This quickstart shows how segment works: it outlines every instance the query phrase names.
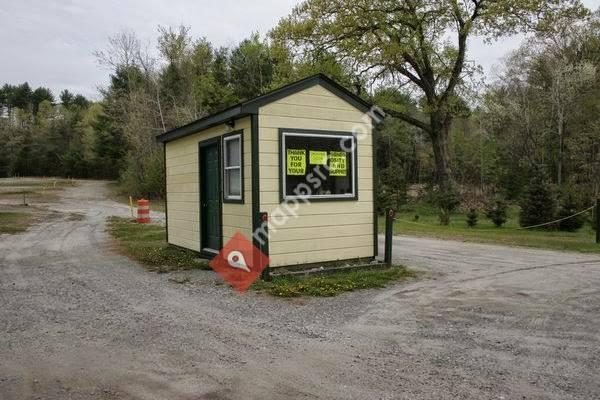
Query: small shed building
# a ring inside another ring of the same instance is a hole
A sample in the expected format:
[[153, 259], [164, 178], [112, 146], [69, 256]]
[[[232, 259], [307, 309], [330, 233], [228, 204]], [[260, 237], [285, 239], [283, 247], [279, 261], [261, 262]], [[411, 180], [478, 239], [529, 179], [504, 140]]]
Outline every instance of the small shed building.
[[370, 259], [377, 255], [377, 221], [375, 194], [373, 123], [383, 117], [373, 107], [326, 76], [320, 74], [299, 81], [162, 134], [156, 138], [165, 145], [167, 240], [171, 244], [194, 250], [207, 257], [213, 257], [237, 231], [256, 244], [262, 221], [268, 216], [268, 232], [261, 231], [268, 243], [259, 247], [270, 257], [270, 267], [277, 267], [319, 263], [341, 260]]

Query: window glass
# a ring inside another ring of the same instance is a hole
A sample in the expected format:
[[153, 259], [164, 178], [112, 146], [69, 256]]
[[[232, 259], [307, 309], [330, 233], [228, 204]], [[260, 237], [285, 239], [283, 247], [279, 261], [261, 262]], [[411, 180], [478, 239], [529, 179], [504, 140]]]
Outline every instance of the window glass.
[[239, 169], [230, 169], [226, 171], [226, 180], [227, 194], [229, 197], [234, 196], [241, 196], [241, 178]]
[[227, 166], [240, 166], [240, 161], [241, 156], [240, 149], [240, 137], [226, 140], [226, 154]]
[[356, 141], [352, 135], [318, 134], [282, 132], [282, 161], [283, 197], [332, 198], [354, 198], [356, 193], [355, 182]]
[[236, 135], [227, 137], [223, 138], [224, 148], [224, 195], [225, 199], [237, 200], [241, 200], [242, 196], [242, 182], [241, 169], [242, 165], [241, 142], [241, 135]]

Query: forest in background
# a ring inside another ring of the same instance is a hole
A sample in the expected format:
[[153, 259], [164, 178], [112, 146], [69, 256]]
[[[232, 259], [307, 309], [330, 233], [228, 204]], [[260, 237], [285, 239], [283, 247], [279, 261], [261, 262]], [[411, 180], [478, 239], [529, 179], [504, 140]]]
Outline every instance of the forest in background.
[[[110, 70], [110, 84], [101, 90], [101, 101], [91, 101], [65, 90], [56, 98], [48, 89], [6, 84], [0, 90], [0, 176], [61, 176], [79, 178], [117, 179], [130, 195], [162, 197], [164, 178], [162, 148], [153, 140], [156, 135], [291, 82], [318, 72], [326, 74], [366, 100], [406, 114], [412, 119], [427, 120], [430, 111], [423, 97], [390, 76], [374, 76], [359, 70], [351, 60], [340, 56], [326, 46], [302, 52], [289, 38], [295, 29], [283, 22], [265, 39], [255, 33], [232, 48], [216, 47], [205, 38], [193, 38], [188, 27], [159, 27], [156, 43], [149, 48], [132, 32], [122, 32], [110, 38], [106, 48], [95, 52], [99, 63]], [[463, 79], [452, 104], [453, 119], [449, 127], [449, 166], [457, 194], [449, 197], [436, 192], [436, 161], [430, 134], [392, 113], [377, 129], [377, 164], [379, 180], [378, 207], [399, 207], [415, 197], [439, 205], [441, 209], [496, 207], [528, 198], [549, 210], [541, 219], [590, 205], [600, 192], [600, 21], [596, 13], [562, 31], [554, 29], [553, 34], [533, 35], [518, 50], [506, 57], [497, 76], [484, 78], [474, 69], [469, 79]]]

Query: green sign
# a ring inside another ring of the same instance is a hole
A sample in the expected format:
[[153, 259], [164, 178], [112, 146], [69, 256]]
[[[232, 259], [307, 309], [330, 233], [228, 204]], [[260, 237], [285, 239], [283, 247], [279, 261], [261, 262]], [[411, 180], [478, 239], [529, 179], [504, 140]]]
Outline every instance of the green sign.
[[347, 153], [343, 151], [331, 151], [329, 159], [330, 160], [329, 167], [329, 176], [347, 176]]
[[310, 151], [309, 154], [309, 163], [312, 165], [326, 165], [327, 163], [327, 152], [325, 151]]
[[287, 175], [306, 175], [306, 151], [302, 149], [287, 149]]

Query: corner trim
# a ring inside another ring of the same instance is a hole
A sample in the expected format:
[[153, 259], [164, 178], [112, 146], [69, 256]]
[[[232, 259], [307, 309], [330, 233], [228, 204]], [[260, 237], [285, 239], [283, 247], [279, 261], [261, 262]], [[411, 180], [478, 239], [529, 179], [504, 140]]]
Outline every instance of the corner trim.
[[[259, 133], [258, 114], [251, 114], [251, 172], [252, 174], [251, 178], [252, 204], [251, 208], [252, 212], [252, 233], [258, 228], [257, 217], [260, 210], [260, 191], [259, 160]], [[255, 241], [253, 237], [253, 242]]]
[[373, 126], [371, 131], [372, 151], [372, 183], [373, 212], [373, 219], [374, 251], [374, 258], [378, 256], [378, 227], [377, 196], [379, 188], [378, 181], [378, 175], [376, 171], [378, 165], [377, 160], [377, 137], [376, 130]]
[[167, 182], [168, 176], [167, 178], [166, 157], [166, 149], [167, 143], [163, 143], [163, 155], [164, 177], [164, 196], [165, 218], [165, 233], [166, 243], [169, 244], [169, 237], [168, 220], [169, 222], [168, 215], [168, 204], [167, 200], [168, 196], [167, 186]]

